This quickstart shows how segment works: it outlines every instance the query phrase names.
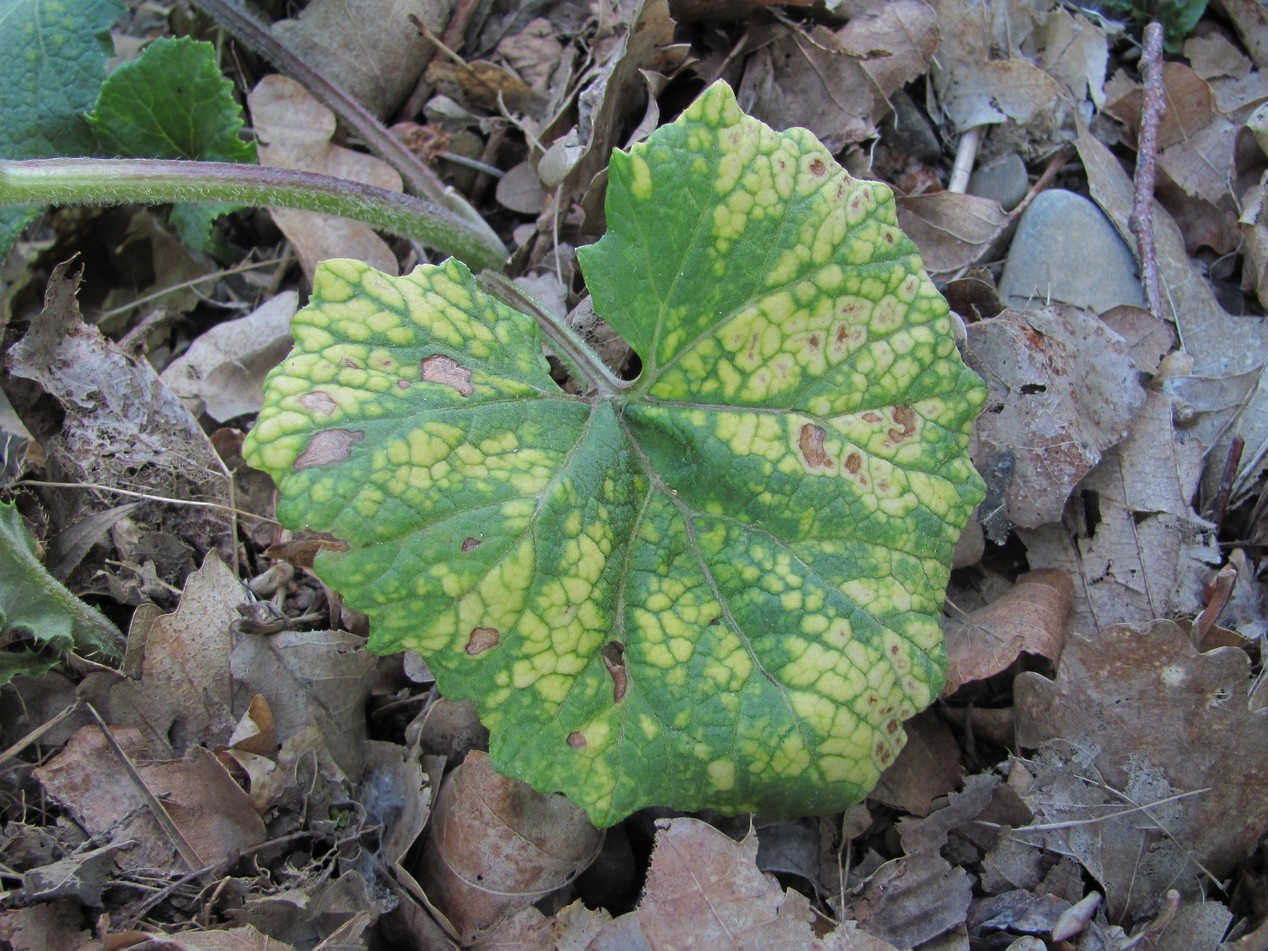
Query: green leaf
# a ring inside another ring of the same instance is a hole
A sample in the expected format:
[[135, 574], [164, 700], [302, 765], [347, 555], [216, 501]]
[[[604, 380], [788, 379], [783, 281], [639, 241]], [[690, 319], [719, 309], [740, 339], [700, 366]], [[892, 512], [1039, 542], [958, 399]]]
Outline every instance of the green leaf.
[[[0, 635], [23, 631], [42, 649], [53, 654], [72, 649], [109, 661], [120, 656], [121, 634], [103, 615], [86, 604], [52, 577], [36, 557], [33, 542], [15, 505], [0, 503]], [[48, 660], [28, 651], [18, 653], [0, 653], [0, 686], [19, 673], [37, 674], [50, 666]]]
[[453, 260], [395, 280], [352, 261], [329, 261], [317, 273], [310, 305], [294, 319], [295, 351], [272, 375], [246, 458], [278, 481], [284, 523], [335, 533], [349, 549], [319, 557], [318, 574], [372, 619], [372, 649], [422, 651], [447, 697], [477, 699], [497, 769], [546, 790], [562, 790], [605, 826], [646, 804], [801, 815], [835, 811], [865, 796], [905, 741], [901, 722], [936, 698], [946, 669], [939, 618], [954, 542], [984, 490], [967, 457], [968, 430], [986, 392], [955, 351], [948, 310], [896, 222], [894, 198], [883, 185], [852, 180], [805, 129], [778, 134], [741, 113], [728, 87], [717, 83], [673, 123], [610, 162], [606, 237], [580, 255], [596, 308], [640, 354], [644, 368], [634, 387], [568, 396], [551, 379], [535, 322], [482, 293], [465, 267]]
[[[93, 106], [104, 78], [106, 61], [112, 49], [108, 31], [124, 12], [123, 0], [0, 0], [0, 159], [28, 159], [92, 153], [95, 142], [83, 116]], [[37, 212], [29, 209], [0, 208], [0, 257], [5, 254]]]
[[213, 44], [184, 38], [161, 38], [148, 45], [137, 59], [119, 66], [102, 85], [99, 100], [87, 119], [104, 151], [119, 156], [255, 163], [256, 146], [240, 137], [243, 122], [241, 106], [232, 98], [233, 84], [220, 73]]
[[[104, 83], [96, 107], [87, 119], [104, 152], [120, 157], [174, 159], [255, 163], [256, 146], [240, 137], [243, 121], [241, 106], [233, 99], [233, 84], [220, 73], [213, 44], [183, 38], [161, 38], [147, 46], [138, 58], [119, 67]], [[205, 251], [211, 243], [211, 225], [216, 218], [235, 209], [228, 204], [177, 206], [172, 217], [186, 245]]]

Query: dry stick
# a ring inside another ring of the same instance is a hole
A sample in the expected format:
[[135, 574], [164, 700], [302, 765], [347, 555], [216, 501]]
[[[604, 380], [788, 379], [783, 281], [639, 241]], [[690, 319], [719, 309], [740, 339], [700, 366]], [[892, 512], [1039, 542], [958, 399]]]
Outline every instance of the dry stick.
[[1142, 61], [1143, 101], [1134, 184], [1133, 207], [1128, 224], [1136, 238], [1143, 288], [1148, 308], [1156, 319], [1164, 319], [1151, 207], [1154, 193], [1158, 147], [1158, 128], [1166, 107], [1162, 73], [1163, 26], [1154, 20], [1144, 28]]

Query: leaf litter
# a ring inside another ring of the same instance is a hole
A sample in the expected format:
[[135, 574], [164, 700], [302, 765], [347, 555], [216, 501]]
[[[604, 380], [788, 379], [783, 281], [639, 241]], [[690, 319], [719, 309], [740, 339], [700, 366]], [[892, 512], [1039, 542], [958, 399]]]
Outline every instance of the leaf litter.
[[[253, 488], [239, 450], [262, 374], [286, 349], [283, 316], [302, 278], [220, 279], [184, 296], [163, 328], [117, 343], [143, 316], [135, 309], [97, 330], [74, 302], [132, 299], [134, 291], [100, 287], [97, 258], [49, 272], [78, 244], [64, 216], [43, 239], [54, 255], [22, 281], [48, 296], [42, 307], [17, 285], [5, 300], [4, 389], [33, 441], [2, 441], [23, 531], [22, 578], [65, 586], [71, 618], [20, 612], [1, 590], [6, 658], [35, 646], [34, 663], [0, 689], [4, 812], [0, 829], [0, 940], [15, 948], [159, 946], [167, 939], [198, 948], [471, 947], [910, 947], [1251, 948], [1263, 946], [1265, 796], [1262, 668], [1265, 434], [1265, 178], [1268, 154], [1262, 6], [1246, 0], [1216, 2], [1163, 72], [1167, 103], [1152, 216], [1167, 304], [1159, 316], [1121, 309], [1101, 314], [1043, 302], [1001, 313], [988, 294], [1026, 203], [1007, 213], [991, 198], [944, 190], [970, 129], [981, 139], [977, 165], [1014, 152], [1028, 164], [1030, 191], [1051, 183], [1091, 196], [1133, 248], [1131, 180], [1143, 94], [1129, 28], [1070, 4], [842, 1], [813, 19], [796, 5], [723, 4], [645, 3], [558, 2], [528, 14], [405, 5], [472, 67], [465, 72], [413, 28], [388, 30], [401, 49], [379, 58], [336, 30], [317, 37], [352, 68], [343, 77], [378, 113], [475, 144], [474, 158], [518, 176], [495, 196], [489, 175], [462, 184], [517, 246], [510, 274], [550, 284], [562, 312], [582, 306], [573, 250], [598, 238], [609, 148], [638, 142], [720, 76], [776, 128], [809, 124], [860, 175], [884, 158], [901, 188], [900, 219], [938, 279], [973, 278], [989, 290], [964, 306], [970, 360], [993, 388], [973, 456], [991, 491], [978, 514], [988, 542], [954, 577], [943, 626], [952, 660], [943, 702], [908, 725], [909, 741], [868, 801], [832, 818], [778, 823], [641, 812], [602, 835], [481, 766], [485, 733], [469, 711], [438, 696], [426, 667], [368, 654], [360, 622], [310, 573], [312, 541], [275, 530], [269, 486]], [[123, 246], [157, 287], [209, 270], [138, 239]], [[129, 631], [120, 672], [75, 646], [75, 624]], [[407, 272], [417, 252], [364, 232], [336, 252]], [[319, 137], [291, 150], [367, 157], [314, 111]], [[287, 232], [306, 268], [323, 256], [307, 223]], [[234, 238], [266, 245], [277, 236], [238, 216]], [[263, 98], [251, 116], [263, 146], [276, 136]], [[30, 243], [15, 252], [18, 268], [41, 259]], [[145, 211], [131, 218], [136, 235], [155, 231]]]

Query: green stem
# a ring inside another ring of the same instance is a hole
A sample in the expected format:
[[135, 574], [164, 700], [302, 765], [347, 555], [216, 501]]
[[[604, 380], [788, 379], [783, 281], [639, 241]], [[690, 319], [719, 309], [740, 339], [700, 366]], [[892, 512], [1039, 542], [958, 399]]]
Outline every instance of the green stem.
[[551, 349], [566, 365], [576, 380], [599, 394], [611, 396], [629, 388], [631, 384], [617, 376], [571, 326], [548, 310], [502, 273], [486, 272], [478, 276], [480, 285], [488, 293], [522, 312], [534, 315]]
[[293, 208], [356, 219], [388, 233], [414, 239], [463, 261], [474, 270], [500, 270], [508, 251], [487, 228], [482, 230], [420, 198], [346, 180], [295, 170], [240, 164], [175, 160], [67, 158], [21, 161], [0, 161], [0, 205], [38, 206], [72, 204], [156, 204], [178, 202], [213, 202], [234, 205]]

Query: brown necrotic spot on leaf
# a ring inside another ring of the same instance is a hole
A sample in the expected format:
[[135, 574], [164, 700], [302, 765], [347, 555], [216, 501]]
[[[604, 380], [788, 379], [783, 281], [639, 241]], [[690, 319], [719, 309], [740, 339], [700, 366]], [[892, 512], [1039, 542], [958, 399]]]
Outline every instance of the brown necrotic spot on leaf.
[[406, 379], [402, 379], [397, 381], [397, 385], [399, 389], [404, 390], [408, 390], [412, 384], [412, 382]]
[[862, 467], [862, 460], [860, 454], [855, 451], [851, 451], [846, 457], [844, 463], [844, 467], [847, 472], [852, 475], [858, 475]]
[[365, 437], [364, 431], [341, 428], [335, 428], [315, 432], [307, 446], [294, 463], [293, 468], [299, 470], [345, 461], [350, 457], [352, 448]]
[[587, 743], [585, 735], [579, 731], [573, 731], [567, 735], [567, 744], [574, 749], [582, 749], [586, 747]]
[[827, 167], [821, 158], [816, 157], [810, 164], [809, 168], [812, 174], [818, 177], [822, 177], [826, 173]]
[[361, 369], [360, 364], [355, 360], [347, 356], [343, 361], [344, 368], [353, 369]]
[[476, 656], [496, 646], [500, 639], [500, 633], [498, 629], [486, 627], [474, 627], [470, 633], [466, 649], [466, 653], [471, 656]]
[[824, 451], [824, 440], [827, 433], [823, 428], [813, 424], [807, 423], [802, 425], [799, 438], [799, 448], [808, 468], [833, 468], [834, 460]]
[[299, 397], [299, 404], [309, 410], [329, 416], [333, 414], [337, 406], [335, 402], [325, 391], [315, 390], [304, 394]]
[[482, 543], [481, 541], [473, 537], [468, 537], [462, 542], [461, 549], [464, 553], [469, 552], [479, 547]]
[[601, 652], [601, 658], [614, 683], [613, 694], [613, 703], [619, 703], [624, 697], [628, 688], [628, 674], [624, 659], [625, 644], [615, 641], [611, 641], [606, 644]]
[[893, 408], [893, 419], [899, 428], [891, 428], [888, 434], [891, 441], [895, 443], [905, 441], [915, 434], [917, 417], [914, 411], [909, 405], [899, 404]]
[[421, 379], [426, 382], [430, 382], [448, 386], [464, 397], [470, 396], [473, 392], [471, 381], [472, 374], [470, 370], [462, 366], [450, 357], [438, 353], [421, 360]]

